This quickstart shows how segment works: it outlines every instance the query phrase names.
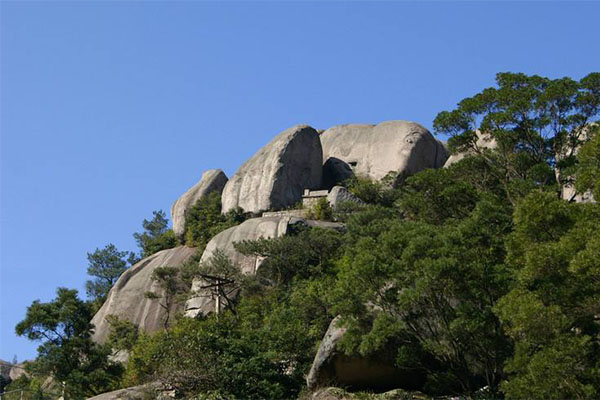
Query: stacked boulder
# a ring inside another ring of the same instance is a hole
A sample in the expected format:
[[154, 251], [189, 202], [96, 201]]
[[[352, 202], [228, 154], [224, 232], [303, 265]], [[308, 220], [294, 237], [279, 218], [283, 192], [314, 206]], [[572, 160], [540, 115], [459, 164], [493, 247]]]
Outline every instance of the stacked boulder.
[[441, 168], [448, 157], [448, 153], [444, 145], [433, 137], [429, 131], [417, 123], [398, 120], [384, 122], [377, 125], [353, 124], [335, 126], [326, 130], [320, 135], [325, 163], [324, 176], [328, 179], [327, 184], [336, 184], [335, 180], [349, 176], [349, 170], [357, 175], [374, 180], [380, 180], [387, 176], [391, 176], [393, 185], [398, 185], [406, 177], [428, 168]]
[[183, 236], [185, 228], [185, 216], [189, 209], [201, 198], [213, 192], [217, 192], [221, 194], [228, 180], [227, 176], [219, 169], [212, 169], [204, 172], [199, 182], [189, 189], [173, 203], [170, 210], [174, 234], [178, 237]]
[[[374, 125], [342, 125], [333, 127], [320, 133], [308, 125], [297, 125], [283, 131], [242, 165], [229, 180], [221, 170], [209, 170], [203, 173], [201, 180], [177, 199], [171, 208], [174, 232], [180, 238], [184, 235], [186, 213], [201, 198], [213, 192], [221, 193], [222, 213], [239, 208], [253, 215], [259, 215], [264, 211], [284, 210], [301, 202], [305, 190], [326, 189], [328, 201], [334, 205], [347, 201], [361, 202], [343, 187], [336, 185], [356, 175], [378, 181], [389, 176], [393, 185], [399, 185], [406, 177], [425, 169], [442, 167], [448, 158], [448, 153], [444, 145], [436, 139], [422, 125], [405, 121], [389, 121]], [[164, 266], [180, 267], [196, 253], [196, 249], [183, 246], [161, 251], [139, 262], [123, 274], [111, 290], [106, 301], [92, 320], [96, 328], [93, 338], [100, 343], [105, 342], [110, 328], [105, 317], [111, 314], [134, 323], [148, 333], [162, 329], [166, 311], [157, 303], [145, 297], [145, 292], [158, 290], [151, 274], [156, 268]], [[329, 229], [344, 230], [343, 224], [321, 221], [313, 221], [286, 215], [253, 218], [213, 236], [206, 247], [199, 262], [207, 262], [218, 250], [224, 254], [246, 274], [255, 274], [263, 261], [260, 257], [243, 255], [236, 250], [234, 244], [241, 241], [280, 237], [290, 233], [297, 225], [316, 226]], [[313, 387], [333, 381], [357, 387], [365, 386], [369, 382], [380, 382], [381, 387], [393, 386], [388, 379], [397, 372], [392, 366], [357, 357], [349, 358], [336, 351], [336, 344], [345, 330], [332, 324], [321, 347], [309, 376], [309, 386]], [[203, 282], [198, 279], [193, 282], [192, 293], [182, 310], [178, 308], [171, 311], [184, 311], [189, 318], [215, 311], [215, 299], [207, 292], [203, 292]]]
[[256, 214], [268, 210], [280, 210], [294, 205], [301, 200], [304, 189], [317, 189], [321, 185], [322, 171], [322, 150], [317, 131], [306, 125], [298, 125], [287, 129], [276, 136], [272, 141], [262, 148], [240, 167], [226, 184], [222, 194], [222, 209], [223, 213], [241, 206], [244, 211]]

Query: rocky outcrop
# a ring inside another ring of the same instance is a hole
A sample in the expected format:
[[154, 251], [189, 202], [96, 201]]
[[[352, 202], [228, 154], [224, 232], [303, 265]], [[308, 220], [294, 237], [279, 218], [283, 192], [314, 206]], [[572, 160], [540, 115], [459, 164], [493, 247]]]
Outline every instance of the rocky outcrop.
[[170, 210], [174, 233], [178, 236], [184, 235], [185, 221], [185, 214], [199, 199], [215, 191], [221, 194], [228, 180], [226, 175], [219, 169], [212, 169], [204, 172], [199, 182], [189, 189], [173, 203]]
[[475, 152], [480, 150], [487, 149], [493, 150], [497, 148], [497, 143], [493, 137], [488, 134], [484, 134], [477, 130], [476, 132], [477, 140], [475, 144], [476, 149], [471, 150], [457, 153], [450, 155], [444, 165], [444, 169], [455, 163], [461, 160], [469, 155], [475, 154]]
[[388, 360], [383, 355], [376, 355], [372, 357], [350, 356], [338, 351], [337, 345], [347, 330], [340, 322], [340, 317], [336, 317], [331, 323], [320, 344], [307, 378], [307, 385], [310, 390], [335, 384], [354, 390], [368, 389], [381, 391], [397, 388], [413, 389], [418, 387], [423, 383], [420, 376], [397, 369], [394, 365], [394, 359]]
[[322, 187], [328, 190], [337, 184], [341, 183], [353, 177], [354, 173], [351, 168], [349, 164], [335, 157], [330, 157], [326, 159], [323, 168], [323, 178]]
[[[246, 240], [256, 240], [262, 238], [276, 238], [285, 235], [295, 225], [304, 225], [305, 221], [303, 219], [291, 217], [262, 217], [247, 220], [241, 224], [228, 229], [218, 234], [210, 240], [205, 249], [200, 262], [204, 262], [210, 259], [214, 254], [218, 250], [222, 251], [226, 256], [246, 274], [255, 274], [263, 259], [259, 257], [253, 256], [247, 256], [240, 253], [234, 248], [234, 243]], [[200, 314], [207, 314], [215, 310], [215, 303], [208, 293], [204, 293], [202, 289], [203, 281], [197, 278], [193, 283], [192, 290], [195, 295], [186, 302], [186, 316], [190, 317], [194, 317]]]
[[15, 364], [0, 359], [0, 376], [6, 381], [13, 381], [17, 379], [22, 376], [28, 376], [28, 375], [25, 369], [26, 363], [27, 362], [23, 362]]
[[346, 202], [351, 202], [357, 204], [364, 204], [364, 202], [357, 197], [355, 195], [348, 191], [348, 189], [342, 186], [334, 186], [327, 195], [327, 199], [331, 207], [334, 209], [340, 204]]
[[196, 249], [183, 246], [164, 250], [140, 261], [123, 273], [109, 292], [107, 299], [92, 319], [95, 329], [92, 339], [99, 343], [104, 343], [107, 337], [110, 328], [108, 322], [104, 319], [108, 315], [113, 315], [136, 324], [139, 328], [149, 333], [162, 329], [164, 320], [166, 316], [165, 311], [158, 303], [158, 301], [146, 298], [145, 293], [149, 291], [159, 291], [155, 282], [151, 279], [152, 273], [156, 268], [165, 266], [176, 267], [180, 266], [196, 253]]
[[[394, 184], [398, 184], [406, 177], [427, 168], [438, 168], [443, 166], [448, 156], [447, 151], [442, 143], [435, 139], [428, 130], [417, 123], [397, 120], [385, 122], [375, 125], [355, 124], [335, 126], [324, 131], [320, 136], [323, 149], [323, 159], [327, 161], [333, 157], [344, 162], [350, 166], [355, 174], [375, 180], [380, 180], [390, 173], [393, 173]], [[343, 171], [343, 166], [339, 167], [339, 163], [335, 160], [336, 169], [328, 166], [327, 170]]]
[[133, 400], [156, 399], [169, 399], [174, 398], [167, 392], [161, 391], [158, 384], [147, 384], [145, 385], [135, 386], [100, 394], [90, 398], [87, 400]]
[[319, 136], [313, 128], [305, 125], [297, 125], [286, 130], [277, 135], [274, 139], [256, 153], [238, 169], [225, 186], [222, 196], [222, 209], [223, 213], [240, 206], [245, 211], [257, 214], [267, 210], [278, 210], [294, 205], [301, 200], [304, 189], [318, 188], [321, 184], [322, 174], [322, 151]]

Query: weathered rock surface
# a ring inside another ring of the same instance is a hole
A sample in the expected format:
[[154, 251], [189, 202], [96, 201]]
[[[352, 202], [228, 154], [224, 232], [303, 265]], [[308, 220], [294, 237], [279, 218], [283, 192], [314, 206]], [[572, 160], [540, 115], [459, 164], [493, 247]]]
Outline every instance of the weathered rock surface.
[[95, 329], [92, 339], [99, 343], [104, 343], [109, 332], [109, 325], [104, 318], [108, 315], [115, 315], [122, 319], [130, 321], [146, 332], [153, 332], [163, 328], [163, 322], [166, 316], [164, 309], [158, 305], [158, 301], [145, 298], [145, 293], [149, 291], [159, 291], [155, 282], [151, 279], [152, 273], [156, 268], [165, 266], [176, 267], [180, 266], [196, 253], [196, 249], [184, 246], [180, 246], [175, 248], [164, 250], [142, 260], [123, 273], [110, 291], [107, 299], [100, 309], [92, 319]]
[[270, 142], [256, 153], [238, 169], [225, 186], [222, 196], [222, 209], [224, 213], [239, 206], [247, 212], [258, 213], [262, 211], [282, 209], [293, 205], [301, 200], [304, 189], [308, 188], [312, 189], [320, 187], [322, 176], [322, 149], [317, 132], [311, 127], [304, 125], [297, 125], [285, 130], [279, 134]]
[[353, 124], [335, 126], [324, 131], [320, 136], [323, 149], [323, 160], [333, 157], [343, 161], [352, 167], [355, 174], [375, 180], [380, 180], [391, 172], [395, 175], [395, 185], [406, 177], [427, 168], [438, 168], [443, 166], [448, 156], [447, 151], [442, 143], [435, 139], [428, 130], [417, 123], [397, 120], [384, 122], [377, 125]]
[[157, 384], [146, 384], [117, 390], [97, 395], [88, 399], [89, 400], [132, 400], [155, 399], [169, 399], [173, 397], [167, 394], [169, 393], [161, 392]]
[[368, 358], [357, 356], [348, 356], [337, 350], [337, 345], [347, 330], [340, 323], [340, 318], [336, 317], [331, 323], [320, 345], [307, 378], [307, 385], [310, 390], [335, 384], [354, 390], [366, 389], [375, 390], [387, 390], [401, 387], [402, 388], [411, 389], [419, 387], [423, 382], [418, 375], [411, 375], [394, 367], [393, 360], [387, 360], [383, 357], [379, 356]]
[[212, 169], [204, 172], [199, 182], [189, 189], [173, 203], [170, 210], [174, 233], [178, 236], [184, 235], [185, 221], [185, 214], [199, 199], [215, 191], [221, 194], [225, 185], [228, 180], [226, 175], [219, 169]]
[[354, 173], [351, 168], [349, 164], [335, 157], [330, 157], [325, 160], [323, 167], [323, 174], [322, 187], [329, 190], [330, 189], [337, 184], [341, 183], [353, 177]]
[[327, 195], [327, 199], [331, 207], [334, 209], [341, 203], [348, 202], [359, 204], [363, 204], [364, 202], [358, 198], [344, 187], [340, 186], [334, 186]]
[[2, 360], [0, 360], [0, 376], [6, 381], [13, 381], [24, 375], [28, 376], [27, 371], [26, 373], [25, 366], [26, 362], [23, 362], [15, 364]]
[[[240, 267], [243, 273], [248, 274], [255, 274], [263, 259], [255, 256], [246, 256], [238, 252], [234, 247], [234, 243], [246, 240], [256, 240], [262, 238], [273, 238], [280, 237], [286, 234], [291, 227], [297, 224], [306, 224], [303, 219], [291, 217], [262, 217], [247, 220], [241, 224], [228, 229], [218, 234], [209, 241], [204, 251], [200, 262], [204, 262], [212, 257], [217, 249], [221, 251], [230, 258], [232, 262]], [[203, 282], [197, 278], [193, 283], [192, 292], [198, 295], [189, 299], [186, 303], [186, 316], [190, 317], [194, 317], [200, 314], [207, 314], [215, 310], [215, 302], [212, 298], [202, 291], [201, 287]]]
[[[492, 149], [492, 150], [497, 148], [497, 141], [488, 134], [484, 134], [477, 130], [476, 133], [478, 139], [475, 144], [478, 149]], [[466, 151], [462, 152], [450, 155], [444, 165], [444, 169], [451, 165], [465, 158], [466, 156], [474, 154], [474, 151]]]

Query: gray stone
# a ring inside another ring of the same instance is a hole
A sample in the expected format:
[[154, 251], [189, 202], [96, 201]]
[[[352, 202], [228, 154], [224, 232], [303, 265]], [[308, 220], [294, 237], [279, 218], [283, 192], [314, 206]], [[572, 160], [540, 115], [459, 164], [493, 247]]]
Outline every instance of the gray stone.
[[189, 189], [180, 197], [175, 201], [171, 207], [171, 217], [173, 226], [173, 230], [176, 235], [180, 236], [184, 234], [185, 222], [185, 214], [199, 199], [215, 191], [221, 194], [228, 180], [226, 175], [219, 169], [212, 169], [204, 172], [199, 182]]
[[352, 178], [354, 174], [350, 165], [336, 157], [328, 157], [323, 166], [323, 179], [322, 188], [330, 189], [337, 184], [341, 183], [347, 180]]
[[497, 143], [491, 135], [487, 134], [483, 134], [478, 130], [476, 131], [477, 139], [474, 149], [453, 154], [447, 159], [444, 165], [444, 169], [455, 163], [465, 158], [466, 156], [475, 154], [479, 151], [486, 149], [494, 150], [498, 147]]
[[415, 374], [411, 374], [394, 367], [394, 359], [387, 359], [381, 354], [368, 357], [346, 355], [337, 349], [337, 345], [347, 330], [340, 322], [339, 315], [331, 323], [320, 344], [307, 378], [307, 385], [309, 390], [314, 390], [320, 387], [325, 387], [333, 384], [355, 390], [367, 389], [372, 390], [387, 390], [401, 387], [411, 389], [419, 387], [423, 382], [421, 377]]
[[167, 399], [174, 398], [167, 392], [160, 391], [160, 384], [155, 383], [148, 384], [125, 388], [97, 395], [88, 399], [89, 400], [133, 400], [156, 399]]
[[123, 273], [109, 292], [107, 299], [92, 319], [95, 329], [92, 339], [98, 343], [105, 343], [110, 327], [105, 319], [106, 315], [113, 315], [133, 323], [146, 332], [150, 333], [163, 329], [163, 323], [166, 316], [165, 310], [159, 305], [157, 300], [147, 299], [144, 294], [149, 291], [159, 292], [156, 282], [151, 279], [152, 273], [156, 268], [165, 266], [178, 267], [195, 254], [196, 249], [183, 246], [160, 251], [140, 261]]
[[245, 211], [257, 214], [262, 211], [284, 209], [297, 203], [301, 200], [304, 189], [308, 188], [312, 189], [320, 187], [322, 175], [322, 151], [319, 136], [313, 128], [305, 125], [297, 125], [286, 130], [277, 135], [274, 139], [256, 153], [238, 169], [225, 186], [222, 196], [222, 209], [223, 213], [240, 206]]
[[0, 376], [6, 381], [13, 381], [17, 379], [22, 376], [29, 376], [25, 369], [27, 361], [15, 364], [2, 360], [0, 360]]
[[[302, 225], [306, 224], [303, 219], [291, 217], [262, 217], [247, 220], [241, 224], [228, 229], [214, 236], [207, 245], [199, 262], [204, 262], [210, 259], [217, 249], [223, 252], [235, 265], [239, 266], [242, 272], [246, 274], [255, 274], [263, 260], [261, 257], [243, 255], [234, 248], [234, 243], [246, 240], [256, 240], [262, 238], [276, 238], [285, 235], [292, 226], [298, 224]], [[215, 303], [208, 293], [204, 292], [201, 288], [203, 280], [195, 279], [192, 286], [192, 293], [196, 295], [186, 302], [185, 312], [187, 317], [194, 317], [200, 314], [207, 314], [215, 310]]]
[[398, 184], [406, 177], [427, 168], [437, 168], [442, 167], [448, 156], [447, 151], [443, 145], [433, 137], [429, 131], [417, 123], [405, 121], [388, 121], [375, 125], [356, 124], [335, 126], [324, 131], [320, 136], [323, 149], [323, 159], [327, 160], [332, 157], [342, 160], [350, 166], [355, 174], [375, 180], [380, 180], [391, 173], [394, 179], [394, 184]]
[[331, 207], [334, 209], [340, 204], [346, 202], [351, 202], [357, 204], [364, 204], [364, 202], [347, 190], [347, 188], [340, 186], [334, 186], [327, 195], [327, 199]]

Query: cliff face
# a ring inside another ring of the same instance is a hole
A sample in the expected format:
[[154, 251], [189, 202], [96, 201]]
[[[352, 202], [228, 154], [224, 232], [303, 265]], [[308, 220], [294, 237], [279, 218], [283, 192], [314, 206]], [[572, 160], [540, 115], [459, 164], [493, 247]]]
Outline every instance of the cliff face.
[[95, 329], [92, 339], [99, 343], [105, 343], [110, 327], [105, 319], [106, 315], [114, 315], [136, 324], [141, 329], [149, 333], [163, 329], [163, 323], [167, 313], [159, 304], [157, 300], [146, 299], [145, 293], [149, 291], [159, 291], [155, 282], [151, 279], [152, 273], [157, 267], [178, 267], [195, 254], [196, 249], [182, 246], [176, 248], [164, 250], [142, 260], [123, 273], [110, 291], [107, 299], [100, 309], [92, 319]]

